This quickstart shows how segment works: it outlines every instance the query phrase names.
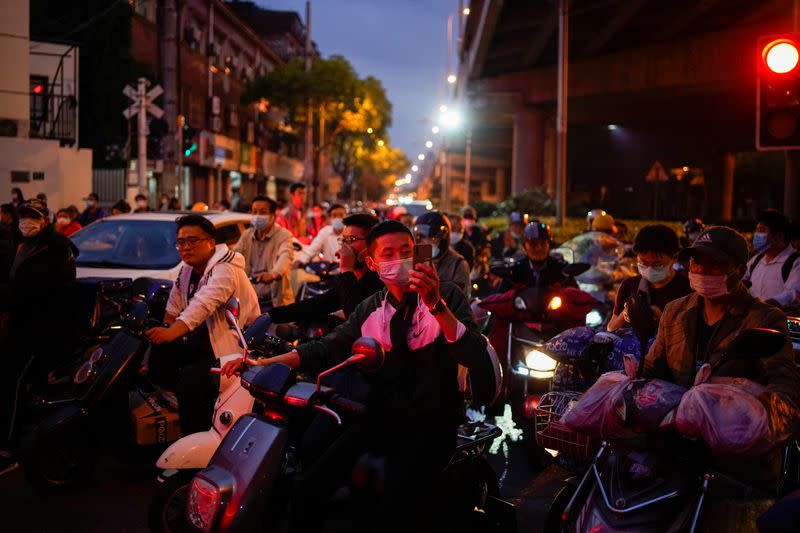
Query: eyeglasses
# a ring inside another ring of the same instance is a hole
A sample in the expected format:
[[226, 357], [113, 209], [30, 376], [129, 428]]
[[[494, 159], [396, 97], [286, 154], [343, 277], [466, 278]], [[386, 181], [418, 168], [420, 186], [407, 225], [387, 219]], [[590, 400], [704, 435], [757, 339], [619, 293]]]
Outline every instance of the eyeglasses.
[[344, 236], [337, 238], [337, 242], [341, 245], [346, 244], [351, 244], [357, 241], [361, 240], [365, 240], [367, 239], [363, 237], [349, 236]]
[[209, 240], [209, 238], [190, 238], [182, 239], [176, 239], [175, 246], [176, 249], [187, 248], [193, 248], [203, 241]]

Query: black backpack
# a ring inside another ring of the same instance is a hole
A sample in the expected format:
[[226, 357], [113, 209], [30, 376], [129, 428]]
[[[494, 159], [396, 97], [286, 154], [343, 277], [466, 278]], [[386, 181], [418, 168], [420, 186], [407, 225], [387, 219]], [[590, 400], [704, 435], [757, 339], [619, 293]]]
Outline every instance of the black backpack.
[[[800, 259], [800, 252], [795, 251], [788, 257], [782, 266], [781, 273], [784, 284], [788, 279], [794, 264], [799, 257]], [[748, 270], [748, 276], [751, 277], [756, 267], [763, 258], [766, 252], [762, 252], [755, 256], [754, 260]]]

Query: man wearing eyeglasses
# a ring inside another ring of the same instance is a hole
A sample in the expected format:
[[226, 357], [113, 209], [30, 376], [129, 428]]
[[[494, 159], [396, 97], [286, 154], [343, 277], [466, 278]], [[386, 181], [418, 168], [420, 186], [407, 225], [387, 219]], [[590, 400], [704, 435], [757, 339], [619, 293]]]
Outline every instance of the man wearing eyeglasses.
[[225, 244], [217, 244], [214, 237], [216, 227], [202, 215], [192, 214], [176, 219], [178, 227], [176, 246], [183, 262], [178, 276], [169, 295], [164, 319], [169, 327], [155, 327], [146, 332], [154, 346], [149, 361], [149, 373], [154, 382], [170, 390], [174, 390], [178, 399], [182, 433], [187, 434], [208, 429], [210, 423], [216, 392], [209, 371], [216, 358], [241, 351], [236, 338], [229, 329], [225, 317], [225, 305], [232, 296], [239, 300], [241, 326], [247, 326], [259, 316], [258, 298], [244, 270], [245, 260], [241, 255], [228, 249]]
[[340, 273], [332, 279], [333, 290], [316, 297], [303, 300], [287, 306], [277, 307], [270, 310], [269, 314], [274, 323], [286, 323], [333, 313], [341, 309], [346, 317], [366, 298], [385, 287], [377, 274], [366, 267], [365, 256], [367, 252], [366, 237], [370, 229], [378, 223], [378, 219], [371, 214], [354, 214], [343, 219], [344, 227], [338, 239], [339, 249], [337, 253], [340, 261]]

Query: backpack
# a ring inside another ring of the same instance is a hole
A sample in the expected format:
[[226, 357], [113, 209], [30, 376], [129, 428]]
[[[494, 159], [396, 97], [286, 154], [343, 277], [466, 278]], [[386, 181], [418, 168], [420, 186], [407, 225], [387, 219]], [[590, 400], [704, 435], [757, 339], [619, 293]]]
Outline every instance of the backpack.
[[[788, 257], [782, 266], [781, 273], [784, 284], [788, 279], [794, 264], [799, 257], [800, 259], [800, 252], [795, 251]], [[766, 252], [760, 252], [755, 258], [748, 271], [748, 277], [751, 277], [756, 267], [764, 257]]]

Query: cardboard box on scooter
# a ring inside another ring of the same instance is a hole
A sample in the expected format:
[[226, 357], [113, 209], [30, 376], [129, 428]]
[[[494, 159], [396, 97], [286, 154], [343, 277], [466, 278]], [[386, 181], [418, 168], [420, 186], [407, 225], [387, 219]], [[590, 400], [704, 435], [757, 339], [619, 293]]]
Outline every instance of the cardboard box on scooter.
[[142, 446], [171, 443], [181, 437], [179, 418], [178, 412], [159, 397], [157, 393], [142, 394], [138, 389], [129, 392], [129, 404], [133, 426], [133, 439], [136, 444]]

